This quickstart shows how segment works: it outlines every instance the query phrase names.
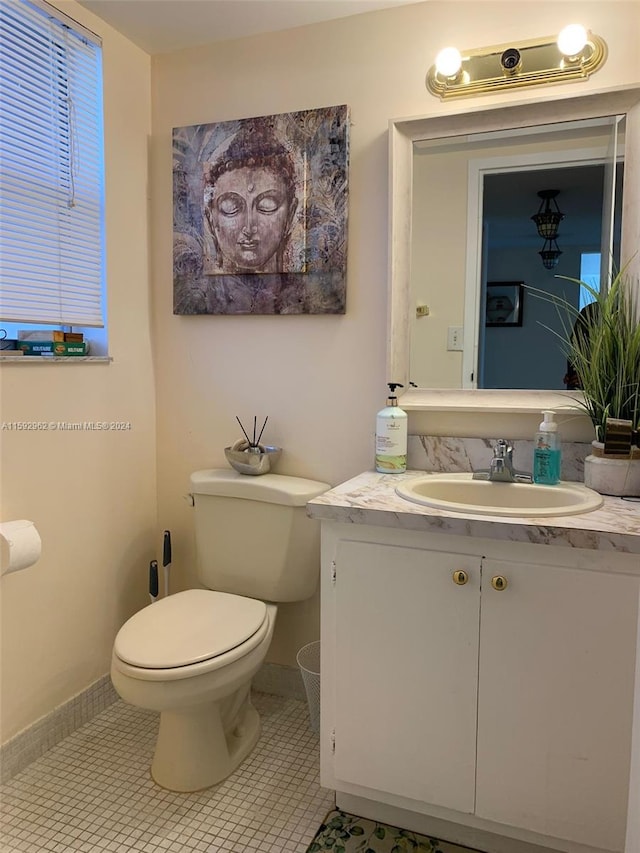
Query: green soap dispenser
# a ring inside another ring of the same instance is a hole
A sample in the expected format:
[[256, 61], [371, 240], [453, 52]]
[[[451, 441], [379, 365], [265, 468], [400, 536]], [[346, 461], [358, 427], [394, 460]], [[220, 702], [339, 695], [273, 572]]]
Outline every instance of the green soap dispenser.
[[556, 485], [560, 479], [561, 455], [560, 443], [556, 424], [554, 420], [555, 412], [548, 410], [542, 412], [543, 418], [535, 435], [533, 461], [533, 483], [548, 485]]
[[407, 414], [398, 405], [395, 389], [404, 386], [399, 383], [388, 383], [390, 393], [385, 408], [378, 412], [376, 421], [375, 458], [376, 471], [383, 473], [402, 473], [406, 471], [407, 463], [407, 429], [408, 421]]

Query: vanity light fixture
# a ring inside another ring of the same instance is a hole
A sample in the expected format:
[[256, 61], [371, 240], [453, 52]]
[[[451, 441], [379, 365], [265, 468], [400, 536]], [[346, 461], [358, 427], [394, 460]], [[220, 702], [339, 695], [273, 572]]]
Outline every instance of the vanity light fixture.
[[451, 46], [442, 50], [427, 73], [426, 86], [432, 94], [442, 99], [472, 95], [479, 95], [512, 88], [585, 79], [603, 65], [607, 56], [607, 46], [602, 38], [587, 31], [582, 25], [572, 24], [563, 29], [559, 35], [546, 37], [513, 44], [506, 44], [460, 52]]
[[530, 218], [535, 222], [539, 236], [546, 240], [557, 238], [560, 223], [564, 217], [557, 204], [556, 198], [559, 193], [559, 190], [545, 190], [537, 192], [541, 202], [537, 213]]
[[435, 60], [435, 67], [438, 74], [447, 79], [455, 79], [461, 69], [462, 63], [462, 57], [459, 51], [454, 47], [446, 47], [439, 52]]
[[565, 27], [559, 34], [557, 40], [558, 47], [561, 53], [567, 57], [574, 58], [578, 58], [581, 53], [584, 49], [588, 40], [588, 34], [585, 28], [579, 24], [572, 24]]

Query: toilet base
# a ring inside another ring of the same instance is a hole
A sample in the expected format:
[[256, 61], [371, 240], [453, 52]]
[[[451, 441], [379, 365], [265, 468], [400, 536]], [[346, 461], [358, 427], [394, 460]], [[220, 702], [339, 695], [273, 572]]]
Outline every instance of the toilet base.
[[212, 660], [167, 670], [139, 668], [119, 659], [114, 651], [112, 658], [111, 677], [115, 689], [125, 701], [143, 708], [160, 712], [160, 723], [151, 772], [152, 779], [161, 787], [178, 792], [193, 792], [216, 785], [232, 774], [256, 745], [260, 734], [260, 719], [250, 700], [251, 680], [263, 663], [272, 637], [278, 607], [270, 603], [267, 607], [267, 619], [256, 635], [244, 643]]
[[[208, 788], [224, 780], [239, 766], [250, 753], [259, 739], [260, 731], [260, 717], [250, 701], [247, 688], [240, 711], [231, 715], [235, 721], [233, 729], [225, 732], [224, 718], [231, 709], [223, 703], [213, 702], [175, 711], [165, 711], [161, 713], [159, 731], [151, 771], [152, 778], [160, 787], [179, 792], [192, 792]], [[234, 705], [239, 700], [236, 694]]]

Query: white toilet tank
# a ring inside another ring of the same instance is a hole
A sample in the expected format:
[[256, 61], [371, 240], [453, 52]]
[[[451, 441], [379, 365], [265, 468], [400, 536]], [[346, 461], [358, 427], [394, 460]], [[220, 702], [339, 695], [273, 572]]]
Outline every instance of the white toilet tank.
[[198, 576], [202, 584], [208, 588], [273, 602], [301, 601], [313, 595], [318, 582], [320, 559], [320, 539], [319, 522], [306, 516], [306, 502], [331, 488], [327, 483], [270, 473], [258, 476], [242, 475], [232, 469], [212, 469], [194, 472], [190, 477], [195, 509], [195, 526]]

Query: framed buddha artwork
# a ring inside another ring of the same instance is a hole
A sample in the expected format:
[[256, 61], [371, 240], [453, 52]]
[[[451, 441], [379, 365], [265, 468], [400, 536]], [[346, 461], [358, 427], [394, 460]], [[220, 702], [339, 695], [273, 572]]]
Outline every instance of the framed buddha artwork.
[[347, 105], [179, 128], [173, 130], [173, 273], [175, 314], [341, 314], [345, 312], [346, 282], [349, 130], [349, 111]]

